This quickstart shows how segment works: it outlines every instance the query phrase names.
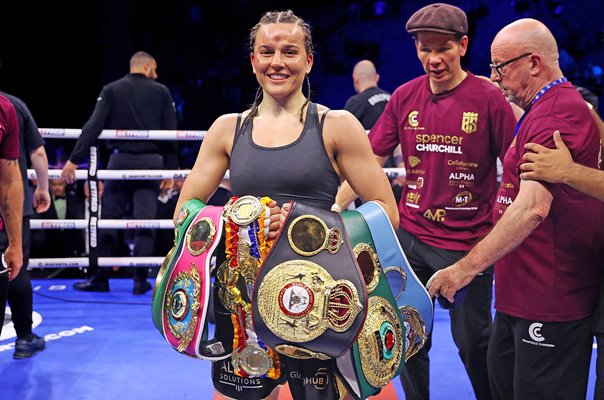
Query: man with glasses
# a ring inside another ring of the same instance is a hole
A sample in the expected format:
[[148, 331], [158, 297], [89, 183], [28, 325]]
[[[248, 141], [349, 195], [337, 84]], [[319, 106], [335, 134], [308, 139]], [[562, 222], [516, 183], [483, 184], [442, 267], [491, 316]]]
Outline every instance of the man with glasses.
[[495, 399], [585, 399], [592, 347], [592, 314], [598, 299], [601, 259], [597, 254], [602, 248], [601, 228], [604, 211], [598, 201], [564, 184], [521, 179], [521, 165], [526, 151], [525, 146], [529, 141], [549, 148], [556, 148], [551, 133], [558, 128], [576, 163], [592, 168], [598, 168], [599, 132], [595, 121], [578, 91], [563, 75], [558, 62], [558, 48], [554, 37], [544, 24], [534, 19], [521, 19], [504, 27], [496, 36], [491, 46], [492, 68], [491, 79], [499, 84], [508, 99], [526, 111], [517, 125], [515, 139], [505, 155], [503, 176], [493, 213], [496, 224], [490, 233], [459, 261], [434, 275], [428, 284], [429, 293], [452, 300], [457, 290], [468, 284], [486, 268], [495, 262], [495, 316], [488, 353], [489, 378], [493, 395]]
[[[418, 56], [426, 74], [407, 82], [395, 91], [380, 118], [370, 132], [369, 139], [381, 165], [400, 142], [407, 175], [399, 205], [400, 227], [397, 232], [402, 247], [415, 273], [424, 284], [436, 272], [463, 257], [491, 228], [491, 212], [497, 189], [496, 159], [504, 155], [511, 142], [516, 119], [507, 101], [493, 84], [462, 69], [461, 60], [468, 48], [467, 17], [461, 9], [447, 4], [437, 3], [422, 8], [409, 18], [405, 28], [413, 35]], [[462, 306], [450, 310], [452, 333], [477, 399], [490, 399], [486, 358], [491, 325], [492, 271], [488, 270], [470, 285]], [[432, 343], [429, 339], [424, 348], [407, 361], [401, 377], [406, 399], [429, 399], [429, 350]], [[343, 185], [336, 200], [342, 210], [355, 197], [349, 186]]]
[[498, 78], [502, 78], [503, 76], [504, 67], [505, 67], [510, 64], [523, 58], [531, 55], [531, 53], [523, 53], [523, 54], [503, 62], [496, 64], [491, 63], [490, 66], [491, 70], [494, 71]]

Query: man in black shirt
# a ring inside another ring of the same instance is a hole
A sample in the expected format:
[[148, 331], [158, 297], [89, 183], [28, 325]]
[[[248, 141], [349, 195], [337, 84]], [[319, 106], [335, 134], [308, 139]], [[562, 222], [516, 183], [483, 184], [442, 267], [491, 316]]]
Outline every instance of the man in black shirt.
[[366, 130], [371, 129], [382, 113], [391, 96], [388, 92], [378, 87], [379, 76], [373, 63], [368, 60], [362, 60], [355, 65], [352, 77], [355, 90], [357, 94], [349, 98], [345, 104], [344, 109], [352, 113], [361, 123]]
[[[375, 65], [370, 60], [362, 60], [355, 65], [352, 76], [354, 88], [357, 94], [349, 98], [345, 104], [344, 109], [352, 113], [361, 123], [368, 132], [380, 117], [391, 97], [390, 93], [378, 87], [378, 83], [380, 78], [376, 71]], [[396, 179], [390, 180], [397, 205], [400, 200], [400, 196], [402, 187]], [[398, 166], [397, 159], [399, 155], [395, 152], [387, 161], [384, 167], [389, 168], [394, 168]], [[363, 203], [360, 198], [355, 199], [355, 206], [359, 206]]]
[[[122, 78], [103, 87], [92, 115], [83, 128], [75, 147], [62, 171], [62, 177], [69, 183], [74, 183], [77, 164], [81, 162], [104, 129], [137, 130], [177, 130], [176, 114], [172, 97], [167, 87], [155, 82], [157, 65], [156, 60], [146, 52], [139, 51], [130, 58], [130, 73]], [[150, 180], [130, 181], [107, 180], [102, 200], [103, 219], [122, 219], [129, 206], [134, 219], [155, 219], [159, 182]], [[112, 151], [107, 168], [116, 170], [133, 169], [178, 169], [178, 146], [176, 141], [109, 140], [107, 146]], [[109, 291], [109, 268], [91, 268], [91, 278], [84, 282], [74, 283], [74, 289], [84, 291]], [[135, 233], [134, 257], [144, 257], [153, 255], [154, 231], [150, 229], [137, 229]], [[108, 257], [115, 255], [117, 231], [104, 229], [100, 231], [98, 255]], [[142, 294], [151, 289], [151, 284], [147, 281], [148, 269], [138, 267], [134, 273], [134, 294]]]

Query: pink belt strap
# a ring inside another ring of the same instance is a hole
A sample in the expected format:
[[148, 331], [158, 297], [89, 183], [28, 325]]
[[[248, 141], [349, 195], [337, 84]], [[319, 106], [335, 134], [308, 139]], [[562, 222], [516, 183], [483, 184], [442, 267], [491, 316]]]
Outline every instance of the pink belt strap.
[[168, 343], [178, 351], [200, 359], [217, 360], [225, 359], [231, 355], [224, 348], [231, 348], [214, 339], [208, 340], [208, 324], [207, 317], [211, 288], [210, 272], [212, 255], [219, 244], [223, 233], [222, 207], [212, 206], [205, 206], [197, 214], [185, 232], [178, 240], [185, 242], [181, 245], [177, 242], [178, 253], [173, 255], [168, 271], [168, 275], [163, 278], [166, 282], [161, 311], [164, 336]]

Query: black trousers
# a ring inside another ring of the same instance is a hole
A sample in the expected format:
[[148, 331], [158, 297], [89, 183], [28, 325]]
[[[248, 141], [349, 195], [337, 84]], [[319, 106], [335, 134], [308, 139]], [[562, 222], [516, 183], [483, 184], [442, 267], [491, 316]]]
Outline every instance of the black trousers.
[[1, 264], [0, 265], [0, 334], [1, 336], [3, 325], [4, 325], [5, 311], [6, 304], [8, 292], [8, 283], [9, 285], [8, 276], [8, 269]]
[[[18, 338], [26, 337], [30, 335], [32, 331], [33, 294], [28, 266], [30, 254], [30, 228], [29, 217], [23, 217], [22, 237], [23, 249], [23, 266], [18, 276], [12, 281], [8, 283], [8, 273], [0, 274], [0, 322], [4, 322], [6, 299], [11, 308], [12, 320]], [[4, 229], [0, 233], [0, 252], [3, 253], [8, 246], [8, 237]]]
[[[123, 219], [129, 211], [133, 219], [155, 219], [157, 210], [157, 199], [160, 184], [159, 180], [130, 180], [126, 181], [108, 180], [105, 184], [102, 200], [101, 219]], [[124, 170], [139, 169], [143, 170], [163, 168], [163, 157], [158, 154], [128, 154], [120, 153], [111, 155], [107, 169], [112, 170]], [[153, 255], [155, 233], [153, 229], [136, 229], [134, 236], [134, 257], [147, 257]], [[118, 237], [117, 230], [107, 229], [100, 229], [98, 254], [102, 257], [112, 257], [116, 255]], [[90, 271], [93, 278], [99, 280], [108, 280], [111, 269], [106, 268], [98, 268]], [[147, 279], [149, 269], [145, 267], [136, 267], [134, 271], [133, 279], [138, 281]]]
[[600, 290], [598, 303], [593, 315], [593, 334], [596, 338], [597, 346], [596, 373], [596, 378], [594, 396], [594, 400], [604, 400], [604, 279], [601, 280]]
[[[491, 399], [487, 368], [487, 351], [492, 323], [491, 309], [493, 273], [491, 267], [482, 274], [478, 276], [470, 283], [463, 303], [457, 308], [449, 311], [451, 322], [451, 330], [454, 341], [459, 350], [459, 355], [469, 377], [476, 397], [478, 400]], [[400, 243], [411, 266], [421, 282], [425, 285], [431, 276], [437, 271], [453, 264], [466, 254], [462, 251], [451, 251], [434, 247], [426, 244], [399, 227], [397, 234]], [[420, 351], [406, 362], [403, 372], [400, 376], [406, 399], [429, 399], [429, 357], [428, 353], [431, 347], [431, 333], [426, 343]]]
[[527, 320], [510, 316], [496, 311], [491, 341], [489, 345], [488, 356], [489, 377], [494, 398], [503, 400], [580, 399], [586, 399], [589, 370], [592, 348], [592, 317], [570, 322], [544, 322]]

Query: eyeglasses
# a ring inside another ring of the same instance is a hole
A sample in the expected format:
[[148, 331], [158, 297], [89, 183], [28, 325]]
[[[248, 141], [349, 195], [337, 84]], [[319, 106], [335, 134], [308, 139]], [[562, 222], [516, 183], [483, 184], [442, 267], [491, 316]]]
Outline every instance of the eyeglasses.
[[501, 70], [504, 67], [524, 57], [528, 56], [532, 54], [530, 51], [529, 53], [525, 53], [504, 62], [497, 64], [492, 64], [492, 62], [489, 66], [492, 71], [494, 69], [499, 77], [503, 77], [503, 74]]

